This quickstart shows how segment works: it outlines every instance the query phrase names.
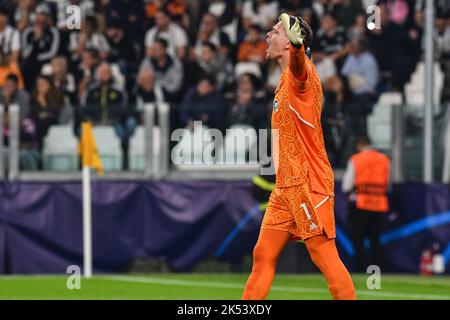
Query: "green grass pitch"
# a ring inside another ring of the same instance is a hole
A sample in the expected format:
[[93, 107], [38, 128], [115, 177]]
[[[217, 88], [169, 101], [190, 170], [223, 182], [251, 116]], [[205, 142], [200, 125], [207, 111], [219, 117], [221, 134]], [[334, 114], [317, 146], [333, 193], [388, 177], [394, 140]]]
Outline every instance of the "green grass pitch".
[[[240, 299], [248, 274], [150, 274], [142, 275], [135, 275], [96, 275], [90, 279], [81, 278], [81, 289], [68, 290], [66, 284], [68, 276], [0, 276], [0, 299], [182, 299]], [[443, 299], [450, 300], [450, 277], [427, 277], [399, 275], [381, 275], [381, 290], [368, 290], [366, 283], [368, 275], [358, 275], [352, 274], [359, 299]], [[276, 277], [268, 299], [331, 299], [325, 281], [319, 274], [309, 275], [287, 275], [283, 274]]]

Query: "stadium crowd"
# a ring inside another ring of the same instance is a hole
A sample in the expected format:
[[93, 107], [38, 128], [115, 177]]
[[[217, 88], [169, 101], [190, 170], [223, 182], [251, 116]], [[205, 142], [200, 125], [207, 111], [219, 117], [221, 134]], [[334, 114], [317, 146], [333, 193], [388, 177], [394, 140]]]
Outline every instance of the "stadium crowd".
[[[8, 106], [16, 102], [20, 107], [21, 131], [21, 151], [27, 155], [22, 169], [31, 170], [41, 168], [40, 150], [49, 127], [55, 124], [72, 124], [77, 135], [81, 120], [87, 118], [98, 124], [113, 126], [126, 152], [128, 139], [142, 121], [143, 104], [150, 102], [167, 101], [171, 106], [171, 128], [192, 127], [194, 121], [201, 120], [205, 125], [223, 130], [235, 124], [247, 124], [257, 129], [269, 127], [273, 95], [281, 73], [277, 64], [265, 60], [265, 35], [283, 11], [300, 16], [310, 24], [314, 32], [312, 57], [322, 81], [324, 94], [323, 123], [327, 146], [333, 166], [342, 167], [346, 161], [343, 150], [349, 147], [352, 138], [365, 133], [367, 117], [381, 92], [388, 90], [402, 90], [423, 54], [424, 0], [284, 0], [278, 1], [162, 0], [47, 0], [0, 0], [0, 104], [5, 105], [4, 130], [5, 143], [8, 143]], [[448, 1], [436, 0], [436, 56], [446, 73], [444, 100], [450, 100], [450, 6]], [[381, 9], [381, 28], [369, 30], [366, 25], [366, 7], [376, 3]], [[81, 7], [81, 29], [70, 28], [70, 4]]]

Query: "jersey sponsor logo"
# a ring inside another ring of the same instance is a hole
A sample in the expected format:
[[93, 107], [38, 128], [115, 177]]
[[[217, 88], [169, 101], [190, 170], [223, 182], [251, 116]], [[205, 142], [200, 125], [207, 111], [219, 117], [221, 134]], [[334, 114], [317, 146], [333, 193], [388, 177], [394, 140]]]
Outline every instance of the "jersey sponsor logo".
[[277, 100], [274, 100], [273, 105], [273, 111], [276, 112], [278, 110], [279, 104]]

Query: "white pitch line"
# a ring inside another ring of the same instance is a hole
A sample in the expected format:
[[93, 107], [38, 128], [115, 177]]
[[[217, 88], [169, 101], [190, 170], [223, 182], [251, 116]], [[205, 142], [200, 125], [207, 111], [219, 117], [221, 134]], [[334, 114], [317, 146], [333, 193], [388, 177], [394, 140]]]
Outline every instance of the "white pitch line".
[[[183, 280], [140, 277], [126, 276], [111, 276], [103, 278], [118, 281], [138, 283], [157, 284], [192, 287], [226, 288], [227, 289], [244, 289], [243, 285], [231, 283], [225, 283], [219, 282]], [[450, 299], [450, 296], [446, 295], [422, 294], [416, 294], [396, 292], [380, 292], [364, 290], [357, 290], [357, 295], [363, 296], [386, 297], [412, 299], [443, 299], [445, 300]], [[289, 292], [301, 292], [328, 293], [328, 289], [314, 288], [309, 288], [273, 286], [270, 291]]]

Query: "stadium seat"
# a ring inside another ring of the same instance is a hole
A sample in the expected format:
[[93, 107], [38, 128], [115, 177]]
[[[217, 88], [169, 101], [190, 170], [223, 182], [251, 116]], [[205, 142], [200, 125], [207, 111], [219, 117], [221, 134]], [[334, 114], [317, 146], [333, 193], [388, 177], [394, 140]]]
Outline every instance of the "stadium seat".
[[403, 103], [403, 101], [402, 96], [400, 92], [393, 91], [391, 92], [385, 92], [380, 95], [378, 100], [378, 104], [391, 105], [399, 105]]
[[372, 112], [368, 118], [367, 122], [368, 128], [368, 133], [372, 140], [373, 145], [377, 148], [386, 151], [392, 148], [392, 120], [393, 122], [392, 112], [394, 107], [402, 104], [402, 96], [400, 92], [386, 92], [381, 94], [377, 102], [374, 106]]
[[107, 126], [94, 126], [93, 130], [96, 141], [97, 147], [103, 166], [104, 172], [111, 171], [118, 171], [122, 170], [122, 162], [123, 158], [121, 145], [121, 141], [117, 136], [115, 132], [113, 127]]
[[[424, 90], [425, 90], [425, 62], [420, 62], [411, 76], [410, 80], [405, 86], [405, 94], [406, 104], [408, 105], [407, 112], [418, 117], [423, 117], [423, 106], [425, 102]], [[437, 114], [441, 111], [440, 103], [440, 99], [444, 83], [444, 75], [440, 67], [439, 63], [434, 63], [434, 82], [433, 89], [434, 113]]]
[[259, 64], [254, 62], [241, 62], [237, 63], [234, 70], [236, 78], [238, 78], [242, 75], [248, 73], [252, 74], [258, 78], [262, 78], [262, 74], [261, 69]]
[[48, 133], [44, 139], [43, 144], [43, 164], [44, 170], [55, 171], [74, 171], [79, 169], [79, 157], [77, 151], [78, 143], [77, 137], [73, 134], [73, 128], [68, 125], [55, 125], [50, 127]]
[[[141, 125], [136, 128], [134, 133], [129, 142], [129, 169], [132, 171], [144, 171], [145, 167], [146, 152], [145, 151], [145, 126]], [[153, 156], [154, 154], [152, 171], [154, 172], [157, 170], [157, 163], [156, 158], [159, 156], [161, 148], [161, 132], [159, 127], [153, 127]]]

